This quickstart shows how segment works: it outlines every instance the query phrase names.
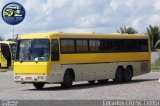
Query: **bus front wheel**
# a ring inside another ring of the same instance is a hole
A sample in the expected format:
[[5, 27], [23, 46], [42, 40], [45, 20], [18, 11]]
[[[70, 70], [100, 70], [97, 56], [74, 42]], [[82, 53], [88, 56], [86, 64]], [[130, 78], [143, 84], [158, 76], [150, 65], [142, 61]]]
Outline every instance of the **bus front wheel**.
[[34, 87], [37, 89], [42, 89], [44, 87], [45, 83], [33, 83]]
[[65, 88], [70, 88], [72, 86], [73, 80], [73, 76], [71, 72], [70, 71], [66, 71], [64, 75], [63, 82], [61, 84], [62, 87]]

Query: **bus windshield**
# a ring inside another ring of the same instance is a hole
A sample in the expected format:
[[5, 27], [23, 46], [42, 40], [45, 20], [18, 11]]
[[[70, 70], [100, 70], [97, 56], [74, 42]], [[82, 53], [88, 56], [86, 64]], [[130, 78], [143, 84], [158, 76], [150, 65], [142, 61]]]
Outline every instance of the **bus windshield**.
[[19, 61], [48, 61], [49, 57], [49, 40], [45, 39], [36, 39], [32, 40], [19, 40], [18, 42], [17, 53], [16, 60]]

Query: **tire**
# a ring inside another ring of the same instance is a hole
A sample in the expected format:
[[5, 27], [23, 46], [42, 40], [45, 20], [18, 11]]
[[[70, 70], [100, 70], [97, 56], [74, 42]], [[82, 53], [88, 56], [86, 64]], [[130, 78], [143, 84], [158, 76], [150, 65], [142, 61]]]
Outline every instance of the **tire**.
[[88, 81], [89, 84], [93, 85], [95, 82], [95, 80], [91, 80], [93, 81]]
[[124, 72], [124, 81], [127, 82], [131, 81], [131, 80], [133, 76], [133, 68], [131, 67], [127, 67], [125, 71]]
[[104, 83], [108, 83], [108, 80], [110, 79], [107, 79], [103, 80], [98, 80], [98, 82], [104, 84]]
[[73, 76], [71, 72], [67, 71], [66, 71], [64, 75], [63, 82], [61, 84], [62, 87], [65, 88], [70, 88], [72, 86], [73, 80]]
[[123, 69], [121, 68], [117, 68], [115, 76], [115, 79], [112, 80], [116, 83], [119, 83], [123, 81]]
[[42, 89], [44, 87], [45, 83], [33, 83], [34, 87], [37, 89]]

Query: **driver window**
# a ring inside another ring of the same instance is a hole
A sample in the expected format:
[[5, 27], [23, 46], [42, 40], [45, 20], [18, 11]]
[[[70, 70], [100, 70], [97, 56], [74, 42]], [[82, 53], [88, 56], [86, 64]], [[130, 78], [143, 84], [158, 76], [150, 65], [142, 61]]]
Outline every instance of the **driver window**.
[[52, 42], [51, 46], [52, 45], [51, 59], [53, 61], [58, 61], [59, 59], [59, 47], [58, 40], [52, 40], [51, 44]]

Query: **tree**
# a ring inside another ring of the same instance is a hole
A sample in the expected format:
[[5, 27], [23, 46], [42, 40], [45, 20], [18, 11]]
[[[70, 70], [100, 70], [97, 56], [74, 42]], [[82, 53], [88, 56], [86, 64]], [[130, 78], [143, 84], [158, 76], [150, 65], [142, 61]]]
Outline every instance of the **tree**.
[[124, 33], [130, 34], [134, 34], [138, 33], [134, 28], [130, 27], [128, 27], [128, 28], [124, 26], [125, 27], [120, 27], [120, 29], [116, 31], [119, 33], [126, 34]]
[[2, 34], [0, 37], [0, 41], [3, 41], [4, 40], [4, 36]]
[[8, 38], [7, 41], [15, 41], [16, 42], [18, 38], [18, 36], [20, 35], [16, 34], [16, 38]]
[[147, 30], [146, 35], [148, 35], [151, 43], [151, 46], [152, 50], [155, 50], [159, 44], [160, 42], [159, 37], [160, 39], [160, 28], [158, 26], [154, 25], [149, 25], [149, 27], [147, 27]]

